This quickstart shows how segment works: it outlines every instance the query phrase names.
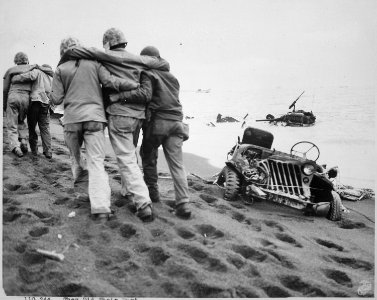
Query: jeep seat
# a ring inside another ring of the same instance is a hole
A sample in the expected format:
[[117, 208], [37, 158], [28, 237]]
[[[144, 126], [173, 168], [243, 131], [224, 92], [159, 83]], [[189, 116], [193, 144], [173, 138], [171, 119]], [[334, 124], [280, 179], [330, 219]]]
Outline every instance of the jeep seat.
[[272, 145], [274, 137], [272, 133], [256, 128], [251, 127], [247, 127], [244, 131], [243, 137], [241, 143], [242, 144], [251, 144], [262, 147], [270, 149]]

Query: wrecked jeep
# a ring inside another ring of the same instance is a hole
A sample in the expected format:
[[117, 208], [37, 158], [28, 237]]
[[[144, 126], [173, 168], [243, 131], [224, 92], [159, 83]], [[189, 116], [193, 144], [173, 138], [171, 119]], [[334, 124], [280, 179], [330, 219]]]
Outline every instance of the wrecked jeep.
[[244, 131], [242, 142], [238, 137], [238, 142], [228, 154], [228, 159], [225, 166], [218, 176], [216, 183], [224, 188], [224, 200], [233, 201], [239, 196], [249, 203], [256, 199], [270, 200], [290, 207], [302, 210], [306, 213], [319, 214], [324, 214], [332, 221], [341, 220], [341, 199], [334, 189], [333, 185], [323, 167], [316, 162], [320, 154], [319, 148], [311, 142], [301, 141], [292, 146], [289, 154], [275, 150], [271, 148], [274, 137], [270, 132], [248, 126]]

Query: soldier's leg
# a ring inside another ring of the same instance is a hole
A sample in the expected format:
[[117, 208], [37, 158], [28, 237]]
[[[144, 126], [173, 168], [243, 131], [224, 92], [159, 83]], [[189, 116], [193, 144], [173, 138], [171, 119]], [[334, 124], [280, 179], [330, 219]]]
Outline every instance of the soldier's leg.
[[19, 103], [17, 94], [15, 92], [11, 92], [8, 97], [7, 108], [6, 112], [7, 118], [7, 131], [9, 146], [10, 151], [13, 151], [16, 147], [20, 151], [19, 147], [18, 138], [18, 121]]
[[18, 120], [18, 128], [19, 140], [21, 143], [21, 149], [24, 153], [28, 152], [27, 139], [28, 141], [28, 128], [27, 123], [26, 121], [30, 102], [29, 93], [27, 92], [22, 92], [24, 93], [19, 93], [20, 97], [20, 102]]
[[71, 168], [73, 176], [75, 192], [79, 193], [89, 193], [87, 188], [88, 182], [87, 172], [83, 167], [81, 155], [81, 147], [83, 143], [83, 127], [82, 123], [74, 123], [72, 124], [66, 124], [64, 127], [64, 134], [65, 142], [70, 152]]
[[52, 153], [51, 152], [51, 144], [50, 123], [50, 118], [49, 105], [43, 104], [41, 103], [39, 112], [38, 117], [38, 122], [41, 136], [43, 151], [43, 152], [47, 158], [47, 156], [51, 157]]
[[32, 154], [37, 154], [38, 151], [37, 146], [38, 140], [38, 136], [36, 132], [36, 126], [38, 122], [38, 117], [40, 106], [40, 102], [32, 102], [29, 108], [27, 120], [29, 133], [29, 143], [31, 150]]
[[183, 138], [178, 135], [172, 135], [163, 140], [162, 144], [165, 157], [169, 167], [173, 180], [176, 198], [176, 205], [189, 202], [189, 196], [188, 187], [187, 176], [183, 162], [183, 157], [182, 148]]
[[84, 122], [84, 138], [87, 155], [87, 165], [89, 176], [89, 186], [88, 188], [92, 214], [109, 213], [111, 212], [110, 207], [110, 202], [111, 192], [108, 175], [104, 168], [105, 150], [105, 137], [103, 129], [104, 127], [102, 122]]
[[151, 204], [151, 199], [150, 201], [148, 190], [145, 183], [140, 169], [137, 163], [134, 143], [133, 142], [133, 131], [137, 126], [140, 120], [134, 118], [119, 116], [109, 116], [109, 127], [108, 127], [111, 144], [116, 155], [121, 176], [127, 187], [128, 192], [133, 193], [133, 200], [137, 210], [140, 210]]
[[140, 154], [142, 159], [142, 163], [144, 176], [144, 180], [147, 186], [149, 191], [149, 195], [153, 203], [154, 202], [160, 202], [158, 183], [157, 161], [158, 159], [158, 150], [159, 144], [155, 140], [155, 138], [145, 134], [143, 138], [142, 145], [141, 144]]

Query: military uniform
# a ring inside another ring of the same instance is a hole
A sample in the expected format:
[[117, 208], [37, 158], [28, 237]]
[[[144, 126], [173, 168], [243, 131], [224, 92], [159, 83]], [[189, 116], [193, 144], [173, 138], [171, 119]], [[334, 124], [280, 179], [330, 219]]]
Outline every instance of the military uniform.
[[14, 61], [16, 66], [8, 69], [3, 78], [3, 108], [6, 112], [7, 120], [7, 131], [10, 150], [20, 157], [28, 151], [27, 143], [26, 141], [28, 137], [28, 129], [25, 121], [28, 112], [31, 88], [31, 82], [21, 83], [11, 83], [12, 76], [21, 73], [28, 72], [36, 66], [29, 65], [28, 59], [25, 53], [21, 52], [16, 54]]
[[[182, 106], [179, 100], [179, 82], [169, 71], [149, 70], [141, 74], [140, 87], [134, 90], [114, 95], [109, 98], [115, 101], [121, 99], [119, 106], [123, 103], [147, 103], [147, 119], [143, 127], [143, 139], [140, 153], [142, 158], [142, 162], [144, 174], [144, 179], [148, 187], [151, 199], [155, 202], [159, 202], [157, 163], [159, 145], [163, 145], [162, 146], [173, 180], [176, 200], [177, 214], [188, 217], [190, 213], [186, 205], [189, 201], [189, 196], [187, 178], [186, 172], [183, 163], [182, 144], [184, 140], [188, 139], [188, 126], [182, 122], [183, 119]], [[141, 53], [147, 55], [154, 54], [159, 57], [158, 50], [153, 47], [147, 47]]]
[[50, 104], [49, 96], [51, 92], [51, 89], [53, 72], [50, 66], [46, 65], [42, 65], [42, 67], [34, 69], [28, 72], [13, 76], [12, 83], [32, 82], [32, 87], [30, 95], [30, 105], [27, 118], [29, 133], [29, 142], [32, 153], [37, 154], [37, 148], [38, 136], [35, 129], [37, 124], [38, 124], [41, 136], [43, 151], [44, 155], [48, 158], [52, 158], [51, 147], [51, 137], [49, 124], [50, 120], [49, 110]]

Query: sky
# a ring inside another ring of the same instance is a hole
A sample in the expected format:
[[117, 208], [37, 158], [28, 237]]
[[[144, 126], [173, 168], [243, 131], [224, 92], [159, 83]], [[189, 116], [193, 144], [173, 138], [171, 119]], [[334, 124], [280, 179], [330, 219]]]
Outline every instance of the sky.
[[183, 90], [209, 89], [241, 90], [282, 87], [296, 87], [300, 90], [324, 86], [375, 86], [377, 75], [377, 1], [373, 0], [195, 0], [105, 0], [77, 0], [22, 0], [12, 1], [0, 0], [0, 21], [1, 53], [0, 68], [3, 73], [13, 65], [13, 57], [19, 51], [27, 52], [31, 63], [48, 64], [55, 68], [59, 60], [59, 46], [62, 39], [68, 36], [75, 36], [86, 46], [92, 46], [102, 49], [102, 35], [108, 28], [117, 27], [123, 31], [128, 41], [127, 51], [138, 54], [147, 45], [156, 46], [163, 57], [170, 62], [172, 73], [177, 76]]

